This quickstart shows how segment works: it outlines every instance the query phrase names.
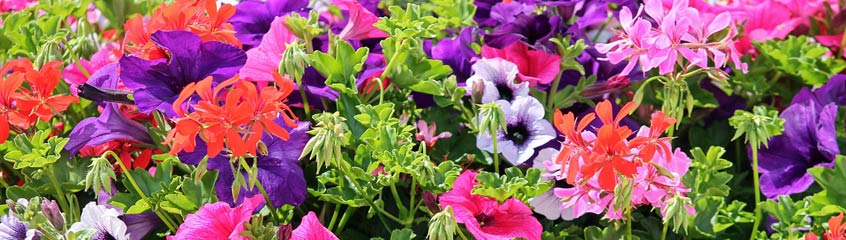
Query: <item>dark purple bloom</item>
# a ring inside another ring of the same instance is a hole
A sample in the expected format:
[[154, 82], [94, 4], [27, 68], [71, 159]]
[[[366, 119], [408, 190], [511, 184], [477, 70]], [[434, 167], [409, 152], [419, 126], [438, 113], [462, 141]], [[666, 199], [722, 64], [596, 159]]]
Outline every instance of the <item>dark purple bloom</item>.
[[23, 240], [27, 238], [28, 224], [20, 221], [17, 217], [8, 214], [0, 216], [0, 239]]
[[271, 24], [275, 17], [279, 16], [283, 16], [295, 11], [304, 16], [309, 3], [307, 0], [267, 0], [266, 2], [259, 0], [246, 0], [236, 5], [236, 12], [228, 21], [233, 27], [236, 32], [235, 36], [239, 39], [246, 49], [258, 46], [264, 34], [270, 30]]
[[246, 53], [235, 46], [215, 41], [202, 42], [196, 34], [186, 31], [158, 31], [151, 36], [152, 41], [169, 53], [169, 59], [147, 60], [133, 56], [124, 56], [120, 61], [120, 76], [126, 86], [134, 91], [133, 97], [140, 112], [148, 113], [157, 109], [169, 117], [176, 117], [172, 104], [184, 87], [190, 83], [199, 81], [211, 76], [216, 84], [234, 76], [246, 61]]
[[99, 117], [86, 118], [78, 123], [71, 132], [69, 136], [69, 142], [64, 148], [72, 153], [70, 154], [76, 154], [81, 149], [86, 146], [92, 146], [102, 144], [116, 139], [129, 140], [140, 143], [155, 144], [144, 126], [127, 118], [123, 114], [115, 103], [107, 103], [103, 111]]
[[[290, 133], [290, 137], [287, 141], [268, 135], [262, 136], [262, 141], [267, 147], [267, 155], [261, 155], [256, 159], [248, 159], [248, 161], [256, 161], [258, 170], [257, 179], [266, 190], [274, 206], [279, 207], [285, 204], [298, 205], [304, 201], [307, 193], [305, 179], [302, 170], [298, 164], [299, 157], [309, 138], [306, 132], [309, 127], [309, 122], [301, 122], [298, 127], [291, 129], [286, 127]], [[237, 198], [233, 200], [232, 191], [234, 176], [228, 157], [220, 155], [216, 157], [208, 159], [208, 168], [219, 170], [219, 175], [215, 187], [219, 200], [235, 205], [239, 204], [247, 198], [260, 194], [257, 187], [251, 190], [241, 189]], [[205, 155], [205, 144], [202, 140], [198, 140], [196, 150], [190, 153], [184, 153], [178, 154], [181, 160], [189, 164], [198, 164]], [[241, 172], [244, 178], [248, 179], [247, 172]]]
[[491, 27], [497, 25], [498, 23], [496, 19], [491, 18], [491, 12], [493, 8], [496, 4], [502, 2], [499, 0], [476, 0], [472, 2], [477, 8], [474, 16], [474, 20], [478, 23], [480, 27]]
[[142, 239], [156, 228], [165, 225], [152, 210], [144, 213], [138, 214], [128, 214], [122, 215], [122, 219], [128, 227], [126, 231], [130, 238], [135, 239]]
[[807, 169], [819, 166], [832, 167], [835, 155], [840, 153], [836, 143], [835, 122], [837, 111], [837, 106], [846, 106], [846, 75], [836, 75], [820, 88], [813, 91], [803, 88], [793, 99], [790, 106], [781, 113], [780, 117], [785, 120], [783, 135], [774, 137], [769, 141], [769, 147], [761, 149], [759, 153], [759, 167], [762, 174], [760, 179], [762, 193], [767, 197], [772, 199], [780, 195], [800, 193], [806, 190], [814, 181]]
[[453, 70], [453, 72], [459, 82], [463, 82], [470, 77], [471, 73], [472, 59], [478, 57], [478, 54], [472, 49], [471, 44], [479, 37], [478, 28], [470, 27], [462, 30], [460, 34], [454, 38], [446, 38], [439, 41], [435, 46], [431, 48], [431, 56], [433, 59], [440, 60], [445, 64], [450, 66]]
[[486, 44], [498, 48], [503, 48], [517, 41], [522, 41], [536, 49], [541, 49], [548, 52], [554, 52], [554, 46], [548, 40], [558, 33], [563, 24], [560, 16], [548, 16], [544, 14], [537, 15], [533, 14], [520, 14], [514, 21], [504, 24], [485, 37]]

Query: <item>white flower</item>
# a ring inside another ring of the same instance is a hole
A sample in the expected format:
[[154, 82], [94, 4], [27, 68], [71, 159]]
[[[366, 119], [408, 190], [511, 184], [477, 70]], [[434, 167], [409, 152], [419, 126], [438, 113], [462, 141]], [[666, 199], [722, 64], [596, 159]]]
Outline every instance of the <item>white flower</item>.
[[84, 207], [80, 218], [81, 221], [73, 224], [69, 230], [69, 232], [76, 232], [93, 231], [92, 240], [110, 239], [123, 240], [129, 239], [127, 233], [127, 226], [123, 221], [119, 219], [120, 213], [115, 210], [102, 205], [98, 205], [94, 202], [90, 202]]

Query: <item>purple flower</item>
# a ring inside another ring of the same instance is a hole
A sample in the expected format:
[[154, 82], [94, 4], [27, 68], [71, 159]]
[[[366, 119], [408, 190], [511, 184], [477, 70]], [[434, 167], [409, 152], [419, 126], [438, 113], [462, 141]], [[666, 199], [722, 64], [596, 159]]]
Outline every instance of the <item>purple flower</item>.
[[28, 223], [20, 222], [18, 218], [10, 214], [0, 216], [0, 239], [23, 240], [27, 238]]
[[837, 111], [837, 106], [846, 106], [846, 75], [835, 75], [822, 87], [813, 91], [803, 88], [794, 98], [790, 106], [781, 113], [780, 117], [785, 120], [784, 135], [773, 137], [769, 142], [769, 147], [760, 150], [760, 156], [759, 167], [762, 174], [760, 178], [762, 193], [769, 198], [774, 198], [780, 195], [792, 194], [804, 192], [814, 181], [807, 169], [819, 166], [832, 167], [835, 155], [840, 153], [836, 143], [835, 122]]
[[517, 41], [522, 41], [536, 49], [540, 49], [549, 52], [554, 52], [554, 47], [548, 40], [559, 32], [562, 24], [560, 16], [548, 16], [544, 14], [537, 15], [531, 14], [521, 14], [513, 21], [505, 24], [497, 28], [493, 33], [486, 35], [485, 39], [487, 45], [497, 48], [503, 48]]
[[187, 31], [158, 31], [150, 37], [155, 44], [169, 52], [169, 59], [147, 60], [133, 56], [124, 56], [120, 61], [120, 76], [126, 86], [134, 91], [135, 102], [141, 112], [148, 113], [157, 110], [172, 118], [176, 116], [172, 104], [184, 87], [190, 83], [199, 81], [211, 76], [216, 84], [234, 76], [244, 64], [246, 60], [246, 53], [235, 46], [215, 41], [202, 42], [199, 36]]
[[481, 103], [488, 103], [503, 100], [510, 102], [521, 96], [529, 96], [529, 82], [516, 83], [515, 80], [518, 73], [518, 67], [514, 63], [498, 58], [492, 59], [481, 59], [471, 66], [476, 73], [468, 79], [467, 84], [468, 92], [472, 92], [475, 85], [479, 85], [484, 86], [481, 98]]
[[[554, 139], [556, 134], [551, 124], [544, 119], [544, 110], [543, 106], [539, 101], [532, 97], [517, 97], [511, 102], [500, 100], [496, 102], [500, 104], [506, 120], [506, 132], [500, 130], [497, 135], [497, 150], [510, 162], [514, 165], [519, 165], [529, 160], [534, 154], [534, 148], [541, 146]], [[480, 133], [477, 138], [477, 148], [493, 153], [493, 140], [489, 134], [485, 133]]]
[[454, 75], [457, 77], [458, 82], [463, 82], [470, 77], [471, 71], [471, 60], [479, 55], [472, 49], [471, 45], [479, 35], [479, 29], [474, 27], [470, 27], [462, 30], [460, 34], [454, 38], [446, 38], [439, 41], [435, 46], [431, 48], [431, 55], [432, 59], [440, 60], [445, 64], [450, 66], [453, 70]]
[[236, 32], [235, 36], [239, 39], [246, 50], [259, 45], [264, 34], [269, 31], [274, 18], [278, 16], [283, 16], [295, 11], [305, 15], [309, 2], [306, 0], [267, 0], [266, 2], [259, 0], [247, 0], [236, 5], [236, 12], [228, 21], [233, 27]]
[[[311, 124], [302, 121], [295, 129], [288, 129], [291, 138], [287, 141], [268, 135], [264, 135], [261, 140], [267, 147], [267, 154], [258, 156], [257, 159], [248, 159], [248, 161], [256, 161], [258, 170], [257, 178], [267, 192], [274, 206], [279, 207], [285, 204], [298, 205], [304, 201], [307, 193], [305, 180], [302, 169], [297, 165], [299, 157], [309, 138], [306, 132]], [[237, 199], [233, 199], [232, 191], [234, 176], [228, 157], [221, 155], [208, 159], [208, 168], [219, 170], [219, 175], [214, 188], [220, 201], [227, 202], [234, 206], [241, 203], [246, 199], [260, 193], [257, 187], [249, 190], [241, 189]], [[205, 155], [205, 143], [199, 139], [195, 152], [180, 153], [178, 157], [188, 164], [198, 164]], [[241, 172], [244, 178], [248, 179], [247, 172]], [[277, 120], [280, 125], [285, 126], [281, 120]]]
[[69, 142], [64, 148], [72, 153], [70, 154], [76, 154], [81, 149], [86, 146], [92, 146], [102, 144], [117, 139], [130, 140], [140, 143], [155, 144], [144, 126], [127, 118], [123, 114], [115, 103], [108, 103], [99, 117], [95, 117], [87, 118], [78, 123], [71, 132], [69, 136]]

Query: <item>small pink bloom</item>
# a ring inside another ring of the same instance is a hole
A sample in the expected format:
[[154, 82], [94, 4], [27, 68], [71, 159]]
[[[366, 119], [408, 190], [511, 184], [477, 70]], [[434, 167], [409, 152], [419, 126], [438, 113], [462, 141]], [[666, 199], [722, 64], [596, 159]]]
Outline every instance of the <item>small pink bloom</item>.
[[[79, 59], [79, 64], [74, 63], [66, 66], [62, 73], [62, 76], [67, 83], [71, 85], [71, 93], [75, 95], [77, 94], [76, 90], [78, 86], [88, 82], [88, 77], [84, 74], [93, 75], [98, 70], [104, 66], [109, 64], [118, 62], [121, 56], [120, 48], [120, 44], [112, 42], [103, 45], [101, 49], [92, 56], [90, 61], [85, 59]], [[80, 64], [85, 69], [85, 73], [79, 68]]]
[[467, 229], [477, 240], [503, 240], [515, 238], [523, 238], [531, 240], [539, 240], [542, 232], [542, 227], [536, 218], [532, 216], [532, 210], [518, 199], [512, 198], [501, 204], [495, 199], [472, 194], [473, 187], [478, 184], [475, 180], [477, 173], [472, 171], [465, 171], [456, 179], [453, 189], [443, 194], [439, 199], [440, 203], [444, 206], [451, 206], [454, 211], [456, 222], [464, 224]]
[[301, 222], [299, 226], [293, 231], [290, 240], [339, 240], [336, 236], [322, 225], [316, 216], [314, 212], [310, 212], [305, 216], [303, 217]]
[[550, 54], [540, 50], [529, 50], [529, 46], [522, 42], [518, 41], [502, 49], [494, 48], [486, 45], [482, 47], [481, 54], [483, 58], [501, 58], [517, 65], [519, 72], [517, 76], [521, 82], [529, 82], [531, 87], [540, 84], [550, 84], [560, 72], [561, 57], [556, 54]]
[[188, 214], [184, 222], [179, 228], [174, 236], [168, 237], [168, 239], [191, 240], [249, 240], [249, 238], [240, 235], [245, 229], [244, 224], [249, 221], [253, 213], [256, 209], [264, 204], [264, 200], [262, 195], [257, 195], [247, 199], [240, 205], [234, 208], [229, 207], [229, 203], [219, 202], [212, 204], [207, 204], [201, 207], [198, 212], [192, 214]]
[[452, 136], [450, 132], [443, 132], [437, 135], [436, 128], [437, 130], [435, 123], [432, 123], [430, 127], [426, 122], [422, 120], [418, 120], [417, 124], [418, 132], [416, 135], [416, 140], [425, 142], [428, 148], [433, 148], [437, 141], [442, 138], [449, 138]]
[[285, 26], [285, 17], [276, 17], [271, 24], [270, 30], [265, 34], [259, 46], [247, 51], [247, 59], [245, 64], [240, 71], [240, 78], [258, 82], [270, 82], [274, 81], [272, 73], [277, 72], [281, 59], [287, 45], [300, 39]]
[[387, 38], [389, 35], [373, 26], [379, 19], [377, 16], [362, 6], [355, 0], [336, 0], [333, 2], [343, 10], [345, 9], [349, 11], [349, 19], [347, 24], [339, 35], [342, 40], [359, 40], [375, 38]]

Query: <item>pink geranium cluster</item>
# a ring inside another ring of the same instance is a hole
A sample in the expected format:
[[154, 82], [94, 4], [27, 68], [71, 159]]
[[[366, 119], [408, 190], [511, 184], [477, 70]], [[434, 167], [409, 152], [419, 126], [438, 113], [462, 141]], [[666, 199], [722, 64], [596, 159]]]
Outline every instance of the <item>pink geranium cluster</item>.
[[[711, 13], [701, 12], [695, 8], [690, 7], [687, 0], [675, 1], [670, 9], [665, 9], [661, 0], [646, 0], [644, 6], [633, 16], [631, 10], [624, 6], [619, 15], [619, 19], [622, 30], [618, 32], [618, 39], [607, 44], [597, 44], [596, 49], [600, 52], [606, 54], [609, 61], [616, 64], [625, 60], [630, 61], [619, 75], [628, 75], [638, 62], [644, 72], [658, 67], [660, 75], [677, 72], [677, 67], [681, 67], [681, 72], [689, 72], [693, 67], [708, 68], [721, 68], [730, 60], [735, 67], [746, 71], [746, 64], [740, 61], [740, 54], [735, 47], [734, 38], [737, 34], [737, 30], [731, 23], [731, 14], [725, 12], [715, 15]], [[679, 61], [683, 59], [688, 61]]]

